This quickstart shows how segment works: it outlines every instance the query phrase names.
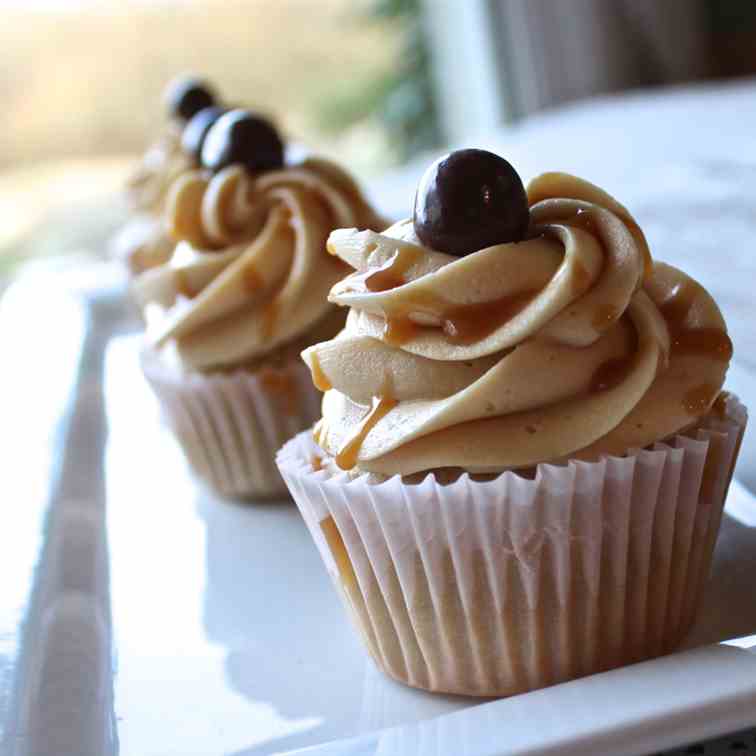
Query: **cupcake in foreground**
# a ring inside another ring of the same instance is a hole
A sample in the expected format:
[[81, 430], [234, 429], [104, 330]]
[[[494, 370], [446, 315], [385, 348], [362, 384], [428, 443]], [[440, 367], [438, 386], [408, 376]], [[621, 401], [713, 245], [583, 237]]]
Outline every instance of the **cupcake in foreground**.
[[219, 117], [201, 140], [201, 168], [187, 171], [174, 180], [166, 202], [165, 223], [177, 245], [169, 260], [140, 274], [131, 287], [145, 319], [147, 344], [143, 354], [143, 368], [194, 470], [219, 492], [232, 496], [275, 496], [286, 492], [275, 465], [274, 454], [283, 442], [313, 423], [319, 412], [319, 397], [298, 354], [304, 347], [333, 336], [342, 328], [345, 314], [326, 300], [329, 289], [348, 272], [346, 264], [326, 253], [327, 236], [336, 226], [353, 225], [362, 228], [384, 227], [349, 176], [331, 162], [311, 159], [295, 165], [284, 165], [283, 145], [275, 128], [266, 120], [245, 110], [232, 110]]
[[329, 300], [350, 309], [345, 330], [336, 338], [311, 347], [302, 353], [317, 386], [324, 392], [321, 421], [279, 451], [280, 468], [373, 659], [387, 674], [414, 687], [469, 695], [510, 695], [666, 653], [678, 645], [695, 619], [746, 417], [744, 406], [722, 389], [732, 349], [720, 311], [704, 288], [675, 267], [652, 261], [643, 233], [624, 207], [596, 186], [573, 176], [553, 172], [534, 179], [526, 189], [505, 159], [480, 150], [464, 150], [442, 158], [429, 169], [418, 188], [414, 217], [379, 234], [349, 228], [332, 233], [328, 249], [355, 271], [332, 288]]
[[195, 77], [182, 76], [168, 84], [164, 96], [167, 119], [161, 133], [145, 153], [137, 167], [127, 181], [126, 196], [132, 212], [129, 220], [112, 240], [113, 254], [123, 261], [132, 275], [136, 275], [148, 269], [164, 263], [169, 259], [175, 247], [165, 222], [165, 205], [173, 181], [198, 165], [197, 137], [203, 126], [207, 129], [225, 109], [219, 104], [217, 94], [210, 84]]

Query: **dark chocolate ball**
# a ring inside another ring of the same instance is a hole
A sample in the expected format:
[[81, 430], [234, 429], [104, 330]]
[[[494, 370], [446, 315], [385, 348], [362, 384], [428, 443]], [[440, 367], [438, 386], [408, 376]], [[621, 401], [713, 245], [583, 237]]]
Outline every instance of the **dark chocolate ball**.
[[218, 106], [211, 106], [201, 110], [192, 117], [183, 129], [181, 142], [183, 150], [194, 158], [200, 164], [202, 147], [206, 136], [211, 126], [228, 110]]
[[193, 77], [183, 76], [172, 81], [166, 89], [165, 98], [167, 109], [171, 115], [182, 120], [187, 121], [200, 111], [215, 104], [216, 98], [212, 88], [205, 82]]
[[414, 226], [416, 234], [422, 243], [436, 250], [458, 256], [463, 256], [493, 245], [521, 241], [526, 235], [529, 223], [529, 211], [527, 197], [520, 177], [508, 161], [490, 152], [477, 149], [465, 149], [448, 154], [431, 165], [422, 177], [416, 193], [414, 211]]
[[274, 126], [266, 119], [247, 111], [238, 109], [230, 111], [221, 116], [211, 127], [206, 135], [202, 149], [201, 160], [203, 166], [213, 171], [218, 171], [232, 164], [242, 164], [252, 173], [282, 167], [284, 160], [284, 146]]

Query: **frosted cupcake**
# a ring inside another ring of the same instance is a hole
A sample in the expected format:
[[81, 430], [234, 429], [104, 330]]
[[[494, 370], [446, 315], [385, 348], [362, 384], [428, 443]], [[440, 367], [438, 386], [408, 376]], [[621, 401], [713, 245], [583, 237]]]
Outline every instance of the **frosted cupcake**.
[[171, 186], [175, 179], [196, 167], [199, 161], [198, 147], [201, 139], [212, 124], [225, 110], [219, 103], [215, 91], [208, 83], [193, 77], [183, 76], [172, 81], [166, 89], [164, 97], [167, 119], [162, 131], [145, 153], [137, 167], [127, 181], [126, 195], [132, 216], [112, 241], [113, 254], [123, 261], [132, 275], [136, 275], [148, 269], [164, 263], [169, 259], [175, 247], [175, 240], [171, 237], [165, 222], [165, 206]]
[[319, 424], [288, 443], [279, 454], [279, 466], [373, 659], [387, 674], [414, 687], [472, 695], [509, 695], [663, 654], [678, 646], [695, 617], [747, 414], [735, 397], [721, 392], [732, 350], [721, 313], [706, 290], [680, 270], [652, 260], [643, 234], [626, 209], [601, 189], [571, 175], [552, 173], [537, 177], [526, 190], [506, 160], [480, 150], [464, 150], [442, 158], [429, 169], [418, 188], [414, 217], [378, 234], [349, 228], [332, 233], [328, 249], [355, 271], [332, 289], [329, 300], [350, 309], [345, 330], [338, 337], [303, 351], [315, 383], [325, 392]]
[[326, 300], [329, 289], [349, 270], [343, 262], [327, 254], [325, 246], [330, 230], [345, 225], [376, 229], [382, 225], [350, 177], [333, 163], [313, 159], [285, 167], [281, 140], [271, 123], [247, 111], [233, 110], [219, 117], [202, 140], [202, 167], [185, 172], [174, 181], [166, 201], [165, 223], [177, 245], [169, 260], [140, 274], [133, 282], [133, 292], [145, 318], [147, 343], [142, 366], [194, 470], [217, 491], [232, 496], [275, 496], [286, 492], [274, 462], [275, 451], [288, 439], [311, 424], [319, 414], [319, 397], [298, 354], [305, 347], [335, 335], [344, 324], [344, 314]]

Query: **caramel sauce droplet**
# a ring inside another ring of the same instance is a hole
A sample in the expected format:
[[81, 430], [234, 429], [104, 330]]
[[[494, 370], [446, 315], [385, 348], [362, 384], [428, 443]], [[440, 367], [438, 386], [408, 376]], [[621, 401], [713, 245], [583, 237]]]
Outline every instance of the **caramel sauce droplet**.
[[355, 572], [346, 550], [343, 540], [339, 532], [333, 517], [329, 516], [321, 521], [320, 525], [326, 542], [335, 562], [341, 581], [348, 587], [352, 587], [357, 585], [357, 580]]
[[365, 287], [372, 292], [378, 292], [390, 290], [406, 283], [405, 275], [408, 269], [419, 260], [422, 255], [422, 249], [418, 247], [399, 247], [389, 261], [373, 272], [368, 272], [364, 279]]
[[708, 411], [719, 391], [719, 387], [711, 384], [703, 384], [689, 390], [685, 394], [683, 398], [682, 404], [687, 413], [694, 416], [700, 416], [704, 414]]
[[404, 277], [391, 268], [389, 263], [384, 267], [382, 267], [371, 273], [365, 279], [365, 285], [368, 290], [372, 292], [377, 292], [386, 291], [400, 286], [406, 283]]
[[394, 346], [401, 346], [414, 338], [422, 327], [410, 320], [408, 316], [391, 316], [386, 319], [382, 337], [385, 343]]
[[278, 372], [268, 369], [263, 369], [260, 373], [260, 382], [264, 390], [278, 405], [285, 415], [293, 416], [297, 410], [297, 388], [295, 383], [291, 376], [287, 374]]
[[312, 455], [311, 460], [310, 459], [312, 469], [316, 472], [322, 470], [324, 466], [322, 457], [316, 455]]
[[732, 355], [732, 343], [726, 332], [717, 328], [689, 328], [684, 325], [695, 299], [696, 289], [690, 282], [684, 282], [675, 287], [670, 297], [660, 305], [659, 309], [666, 321], [670, 335], [671, 353], [679, 355], [701, 355], [717, 361], [729, 361]]
[[524, 310], [540, 291], [536, 289], [518, 293], [487, 302], [452, 307], [445, 310], [442, 315], [443, 323], [443, 329], [448, 341], [454, 344], [471, 344], [481, 341]]
[[596, 393], [609, 390], [621, 384], [629, 374], [633, 366], [633, 357], [624, 357], [622, 358], [614, 358], [606, 361], [597, 368], [592, 376], [589, 388], [589, 393]]
[[371, 408], [357, 427], [355, 433], [343, 446], [339, 451], [335, 459], [337, 466], [343, 470], [349, 470], [355, 466], [360, 451], [366, 437], [379, 421], [389, 413], [397, 404], [396, 400], [386, 397], [375, 397]]
[[[423, 252], [421, 248], [400, 246], [396, 250], [392, 257], [379, 267], [367, 270], [363, 273], [353, 275], [349, 280], [350, 287], [353, 291], [362, 292], [379, 292], [391, 290], [407, 283], [405, 276], [408, 269], [422, 257]], [[374, 244], [366, 248], [370, 251], [375, 248]]]
[[323, 371], [317, 354], [313, 352], [311, 355], [311, 364], [310, 366], [313, 383], [318, 390], [325, 392], [331, 389], [333, 386]]
[[248, 293], [252, 294], [264, 289], [265, 283], [261, 275], [253, 265], [248, 265], [243, 272], [243, 277], [244, 285]]

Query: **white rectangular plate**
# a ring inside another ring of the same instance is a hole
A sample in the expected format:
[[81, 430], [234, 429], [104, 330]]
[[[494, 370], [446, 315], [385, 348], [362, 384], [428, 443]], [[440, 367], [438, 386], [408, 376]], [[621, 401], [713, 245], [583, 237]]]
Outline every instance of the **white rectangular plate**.
[[[318, 754], [493, 756], [518, 753], [633, 753], [697, 739], [756, 721], [756, 657], [733, 647], [699, 650], [495, 703], [428, 694], [391, 682], [373, 667], [351, 627], [296, 509], [286, 502], [243, 506], [218, 499], [192, 481], [176, 444], [160, 422], [158, 406], [139, 372], [136, 335], [108, 338], [110, 329], [127, 325], [117, 301], [93, 304], [78, 383], [71, 395], [68, 419], [50, 407], [48, 423], [57, 418], [62, 435], [53, 437], [27, 412], [18, 411], [18, 420], [28, 419], [25, 435], [6, 439], [6, 461], [41, 445], [62, 457], [56, 476], [47, 469], [50, 499], [18, 499], [25, 506], [4, 515], [2, 532], [17, 535], [6, 540], [6, 575], [17, 566], [15, 590], [0, 595], [0, 642], [0, 663], [0, 712], [4, 726], [1, 756], [85, 756], [252, 755], [290, 752], [312, 746]], [[753, 576], [756, 572], [756, 506], [747, 490], [737, 486], [728, 506], [737, 517], [725, 517], [703, 615], [689, 642], [696, 646], [756, 632]], [[3, 387], [19, 395], [30, 373], [49, 386], [48, 397], [63, 396], [71, 382], [70, 371], [50, 362], [49, 351], [21, 360], [10, 359]], [[18, 497], [29, 493], [21, 468], [7, 471]], [[25, 310], [21, 303], [0, 322], [17, 322]]]

